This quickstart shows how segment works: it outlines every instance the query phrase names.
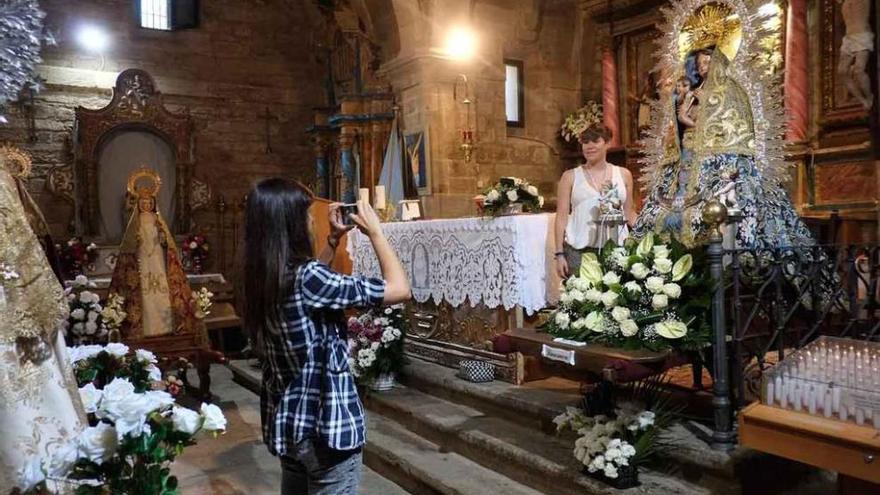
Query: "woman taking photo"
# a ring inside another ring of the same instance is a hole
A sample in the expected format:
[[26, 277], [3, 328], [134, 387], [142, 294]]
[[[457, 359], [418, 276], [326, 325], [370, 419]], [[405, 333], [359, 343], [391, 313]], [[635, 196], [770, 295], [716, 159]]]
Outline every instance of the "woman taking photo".
[[606, 155], [612, 133], [602, 124], [589, 127], [578, 136], [585, 163], [564, 172], [558, 184], [555, 226], [555, 260], [557, 273], [561, 279], [578, 273], [583, 252], [600, 250], [605, 241], [599, 216], [600, 196], [612, 186], [616, 189], [626, 223], [619, 227], [618, 239], [623, 240], [628, 234], [628, 225], [632, 225], [636, 218], [632, 200], [633, 182], [631, 173], [627, 169], [607, 163]]
[[245, 222], [244, 323], [262, 357], [261, 417], [264, 441], [272, 454], [280, 457], [282, 472], [281, 495], [356, 494], [361, 471], [361, 450], [365, 440], [364, 411], [349, 369], [345, 309], [398, 303], [410, 299], [410, 287], [404, 271], [382, 232], [378, 218], [367, 202], [358, 202], [358, 213], [350, 216], [358, 228], [370, 239], [380, 264], [384, 280], [339, 274], [328, 267], [340, 238], [352, 227], [343, 227], [338, 205], [331, 206], [328, 245], [315, 260], [313, 256], [310, 208], [313, 196], [303, 185], [284, 179], [274, 178], [261, 181], [248, 195]]

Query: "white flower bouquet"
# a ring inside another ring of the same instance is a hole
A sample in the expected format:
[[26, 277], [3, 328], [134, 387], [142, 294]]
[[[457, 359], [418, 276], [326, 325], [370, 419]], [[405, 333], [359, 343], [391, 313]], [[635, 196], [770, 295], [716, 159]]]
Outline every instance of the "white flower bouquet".
[[193, 445], [197, 434], [207, 432], [216, 435], [225, 431], [227, 422], [218, 406], [202, 403], [199, 412], [176, 405], [174, 396], [163, 390], [156, 390], [162, 385], [162, 377], [156, 366], [157, 359], [150, 351], [140, 350], [130, 354], [128, 346], [116, 343], [105, 346], [90, 345], [70, 348], [69, 355], [75, 369], [81, 398], [90, 426], [68, 445], [58, 446], [49, 460], [36, 458], [29, 464], [32, 487], [27, 493], [39, 493], [44, 479], [71, 485], [77, 494], [125, 493], [134, 495], [177, 494], [177, 479], [170, 474], [170, 465], [186, 446]]
[[504, 212], [514, 206], [521, 207], [524, 212], [539, 212], [544, 204], [544, 198], [540, 194], [537, 188], [523, 179], [512, 177], [505, 177], [500, 179], [498, 183], [488, 189], [481, 195], [476, 198], [482, 211], [494, 216]]
[[566, 142], [570, 142], [578, 137], [581, 133], [592, 125], [601, 124], [603, 121], [603, 115], [602, 106], [597, 102], [590, 100], [584, 106], [567, 116], [560, 129], [560, 133], [562, 137]]
[[95, 286], [83, 275], [78, 275], [65, 291], [70, 309], [69, 318], [61, 323], [63, 329], [69, 337], [68, 342], [75, 344], [82, 344], [104, 342], [110, 329], [104, 322], [103, 314], [105, 308], [101, 305], [99, 296], [94, 292], [87, 290]]
[[192, 291], [192, 295], [196, 305], [196, 309], [195, 314], [198, 319], [203, 319], [210, 313], [210, 309], [213, 305], [213, 300], [214, 294], [205, 287], [203, 287], [198, 291]]
[[568, 430], [578, 433], [574, 443], [573, 456], [582, 464], [584, 473], [600, 478], [618, 488], [628, 488], [638, 484], [638, 466], [650, 461], [653, 456], [658, 453], [658, 441], [660, 432], [672, 423], [677, 410], [668, 408], [668, 401], [659, 397], [659, 386], [666, 380], [662, 377], [637, 383], [632, 389], [633, 401], [621, 402], [617, 405], [607, 404], [607, 414], [590, 415], [583, 409], [571, 407], [554, 419], [558, 433]]
[[709, 309], [711, 298], [711, 281], [704, 269], [695, 270], [694, 256], [686, 252], [684, 246], [674, 241], [667, 244], [655, 244], [653, 234], [649, 234], [639, 242], [630, 237], [620, 248], [610, 241], [597, 255], [592, 253], [584, 254], [579, 274], [568, 279], [560, 296], [560, 303], [545, 325], [548, 332], [555, 336], [577, 341], [596, 342], [611, 346], [632, 349], [645, 348], [656, 351], [671, 349], [696, 350], [706, 345], [710, 340]]
[[372, 309], [357, 317], [353, 317], [348, 320], [349, 369], [359, 382], [370, 383], [382, 374], [398, 374], [405, 364], [404, 343], [409, 322], [403, 311], [403, 304], [381, 308]]

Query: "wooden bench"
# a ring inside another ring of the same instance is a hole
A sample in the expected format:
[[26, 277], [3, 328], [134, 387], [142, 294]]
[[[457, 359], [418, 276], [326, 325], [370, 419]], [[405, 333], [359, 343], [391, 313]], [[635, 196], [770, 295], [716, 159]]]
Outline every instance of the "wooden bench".
[[640, 379], [660, 372], [669, 367], [683, 364], [684, 360], [669, 352], [654, 352], [646, 350], [626, 350], [593, 344], [577, 346], [554, 341], [551, 335], [531, 329], [512, 329], [503, 334], [508, 341], [511, 352], [520, 352], [525, 358], [525, 381], [539, 380], [553, 375], [580, 381], [599, 377], [612, 382], [626, 382]]

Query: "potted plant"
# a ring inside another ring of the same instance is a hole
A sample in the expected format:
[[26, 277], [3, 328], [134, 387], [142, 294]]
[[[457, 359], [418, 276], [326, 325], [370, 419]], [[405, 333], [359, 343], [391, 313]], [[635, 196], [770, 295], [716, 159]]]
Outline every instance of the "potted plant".
[[406, 363], [404, 344], [408, 322], [403, 310], [403, 304], [370, 310], [357, 317], [350, 318], [348, 322], [349, 367], [353, 376], [361, 383], [366, 384], [372, 389], [378, 391], [390, 390], [396, 382], [396, 377], [402, 370]]
[[481, 206], [481, 212], [492, 216], [509, 215], [527, 212], [539, 212], [544, 205], [544, 198], [539, 193], [538, 189], [524, 180], [516, 177], [506, 177], [501, 179], [495, 185], [485, 190], [483, 194], [474, 198]]

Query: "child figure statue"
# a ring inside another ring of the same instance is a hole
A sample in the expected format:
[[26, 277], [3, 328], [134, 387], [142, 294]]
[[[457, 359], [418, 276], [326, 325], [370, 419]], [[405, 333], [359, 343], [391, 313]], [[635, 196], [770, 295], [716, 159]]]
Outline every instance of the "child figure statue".
[[715, 197], [727, 208], [729, 216], [737, 216], [741, 215], [742, 211], [737, 201], [736, 194], [736, 188], [738, 172], [735, 168], [723, 171], [721, 177], [726, 183], [716, 192]]

